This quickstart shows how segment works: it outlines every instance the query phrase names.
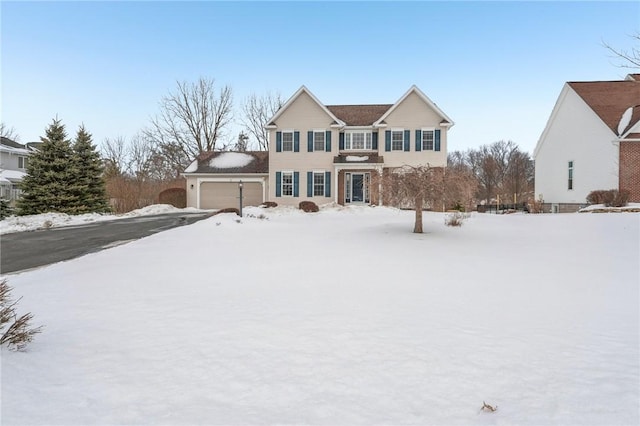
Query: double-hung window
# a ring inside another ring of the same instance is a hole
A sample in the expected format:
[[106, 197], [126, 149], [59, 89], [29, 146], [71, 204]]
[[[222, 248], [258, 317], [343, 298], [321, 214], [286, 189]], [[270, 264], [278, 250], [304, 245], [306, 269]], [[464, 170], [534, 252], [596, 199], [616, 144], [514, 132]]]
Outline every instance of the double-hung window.
[[27, 169], [28, 159], [27, 157], [19, 156], [18, 159], [18, 168], [23, 169]]
[[293, 196], [293, 172], [282, 172], [282, 181], [281, 183], [282, 187], [281, 191], [283, 196]]
[[372, 150], [372, 133], [363, 131], [351, 131], [345, 133], [345, 150]]
[[423, 129], [422, 132], [422, 150], [434, 150], [434, 130], [432, 129]]
[[573, 161], [569, 161], [568, 164], [568, 190], [573, 190], [573, 176], [574, 166]]
[[320, 131], [313, 131], [313, 147], [314, 151], [325, 151], [325, 146], [326, 145], [325, 138], [326, 132], [323, 130]]
[[282, 134], [282, 151], [293, 151], [294, 149], [294, 132], [292, 131], [283, 131]]
[[404, 130], [392, 130], [391, 133], [391, 149], [394, 151], [398, 150], [399, 151], [405, 150], [404, 149]]
[[313, 196], [325, 196], [325, 172], [313, 172]]

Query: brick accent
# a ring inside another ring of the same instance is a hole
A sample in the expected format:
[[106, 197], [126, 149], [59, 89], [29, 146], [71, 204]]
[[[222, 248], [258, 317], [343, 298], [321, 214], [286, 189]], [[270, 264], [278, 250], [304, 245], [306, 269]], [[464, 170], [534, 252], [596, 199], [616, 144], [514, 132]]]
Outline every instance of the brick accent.
[[630, 191], [630, 195], [629, 202], [640, 202], [640, 142], [621, 142], [620, 144], [619, 157], [619, 189], [626, 189]]
[[353, 170], [340, 170], [338, 173], [338, 204], [343, 205], [345, 204], [345, 172], [358, 173], [370, 173], [371, 177], [370, 188], [370, 205], [377, 205], [379, 197], [378, 196], [378, 186], [377, 182], [373, 177], [379, 173], [375, 170], [367, 170], [355, 169]]

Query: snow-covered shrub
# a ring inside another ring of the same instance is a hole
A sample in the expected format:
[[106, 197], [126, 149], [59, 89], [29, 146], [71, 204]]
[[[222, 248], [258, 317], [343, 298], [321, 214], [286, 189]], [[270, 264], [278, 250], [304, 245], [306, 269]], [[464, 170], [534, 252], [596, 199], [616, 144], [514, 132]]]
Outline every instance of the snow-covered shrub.
[[465, 219], [466, 220], [469, 216], [470, 215], [457, 211], [447, 215], [445, 219], [445, 224], [448, 226], [461, 227]]
[[613, 194], [613, 198], [611, 202], [610, 206], [615, 207], [622, 207], [626, 206], [630, 197], [630, 191], [625, 189], [621, 189], [623, 190], [612, 190]]
[[310, 201], [303, 201], [299, 203], [299, 209], [303, 210], [305, 212], [317, 212], [319, 211], [319, 207], [314, 202]]
[[9, 349], [18, 350], [23, 350], [27, 344], [33, 340], [34, 335], [41, 332], [42, 327], [32, 328], [30, 323], [34, 316], [29, 312], [18, 317], [15, 311], [15, 308], [20, 299], [13, 301], [10, 295], [12, 288], [8, 285], [6, 280], [0, 280], [0, 346], [6, 345]]
[[279, 205], [275, 202], [271, 201], [266, 201], [262, 203], [260, 207], [267, 208], [274, 208], [278, 206]]

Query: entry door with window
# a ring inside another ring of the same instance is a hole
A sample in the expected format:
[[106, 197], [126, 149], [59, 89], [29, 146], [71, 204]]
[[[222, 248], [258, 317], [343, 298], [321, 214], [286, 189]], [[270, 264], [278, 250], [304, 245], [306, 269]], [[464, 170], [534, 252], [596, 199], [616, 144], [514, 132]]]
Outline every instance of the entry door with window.
[[369, 203], [370, 201], [369, 191], [370, 181], [370, 173], [345, 173], [345, 203]]

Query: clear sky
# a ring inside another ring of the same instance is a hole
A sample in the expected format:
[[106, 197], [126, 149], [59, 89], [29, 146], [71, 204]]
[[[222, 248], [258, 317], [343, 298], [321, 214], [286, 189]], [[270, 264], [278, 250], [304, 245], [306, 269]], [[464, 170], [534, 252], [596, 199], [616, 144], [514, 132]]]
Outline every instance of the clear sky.
[[[456, 122], [449, 135], [449, 150], [462, 150], [501, 140], [513, 140], [525, 151], [532, 152], [565, 81], [617, 80], [632, 71], [618, 67], [601, 42], [629, 51], [634, 43], [630, 35], [640, 30], [640, 2], [292, 2], [15, 2], [1, 1], [2, 122], [16, 130], [22, 143], [39, 139], [56, 114], [62, 120], [71, 136], [83, 122], [98, 144], [108, 137], [131, 137], [157, 113], [159, 100], [176, 86], [176, 81], [195, 81], [201, 76], [215, 78], [218, 84], [232, 86], [238, 120], [241, 102], [251, 93], [279, 92], [287, 100], [303, 83], [324, 104], [395, 103], [414, 83]], [[241, 127], [230, 129], [234, 140]]]

